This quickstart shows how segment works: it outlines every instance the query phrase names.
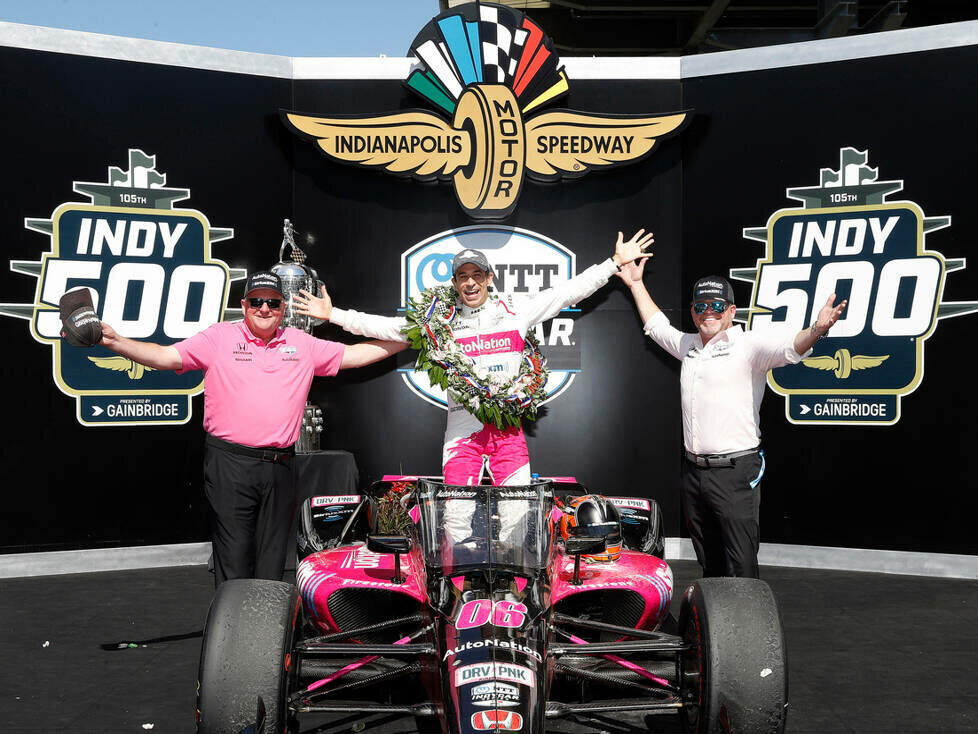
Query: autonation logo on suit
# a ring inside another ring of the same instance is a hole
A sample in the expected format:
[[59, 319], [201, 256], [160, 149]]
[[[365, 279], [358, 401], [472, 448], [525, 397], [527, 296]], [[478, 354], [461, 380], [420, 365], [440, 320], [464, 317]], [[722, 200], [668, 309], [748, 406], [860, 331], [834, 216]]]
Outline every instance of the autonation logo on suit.
[[978, 302], [944, 302], [942, 296], [947, 274], [965, 268], [965, 258], [950, 259], [926, 246], [927, 235], [951, 225], [950, 216], [927, 217], [915, 201], [889, 201], [888, 196], [904, 189], [903, 180], [879, 180], [878, 169], [868, 166], [869, 152], [843, 147], [838, 170], [821, 168], [819, 186], [786, 189], [787, 197], [803, 202], [802, 207], [783, 209], [772, 214], [765, 228], [745, 228], [744, 237], [766, 243], [766, 252], [754, 268], [730, 270], [731, 277], [754, 282], [747, 328], [779, 323], [797, 331], [812, 323], [831, 293], [848, 300], [848, 307], [827, 338], [817, 341], [813, 354], [796, 367], [775, 369], [768, 373], [768, 384], [786, 398], [786, 416], [792, 423], [886, 425], [899, 421], [902, 397], [914, 391], [924, 377], [924, 342], [933, 333], [940, 319], [978, 312]]
[[130, 148], [128, 170], [109, 166], [107, 182], [74, 182], [74, 191], [88, 197], [89, 202], [66, 202], [57, 207], [48, 219], [25, 219], [26, 228], [50, 237], [50, 249], [37, 261], [11, 261], [11, 270], [38, 278], [35, 299], [31, 304], [0, 304], [0, 314], [28, 320], [33, 338], [52, 347], [54, 381], [63, 393], [75, 397], [77, 420], [85, 426], [178, 424], [187, 422], [191, 414], [191, 396], [203, 391], [202, 373], [193, 371], [183, 375], [150, 369], [101, 347], [90, 349], [73, 347], [60, 338], [59, 298], [68, 290], [82, 285], [91, 289], [96, 312], [122, 335], [169, 345], [223, 319], [230, 281], [247, 275], [243, 270], [232, 270], [222, 261], [211, 257], [211, 243], [233, 238], [233, 230], [211, 228], [206, 217], [196, 210], [175, 208], [174, 203], [189, 198], [190, 189], [166, 188], [166, 175], [156, 170], [155, 156]]

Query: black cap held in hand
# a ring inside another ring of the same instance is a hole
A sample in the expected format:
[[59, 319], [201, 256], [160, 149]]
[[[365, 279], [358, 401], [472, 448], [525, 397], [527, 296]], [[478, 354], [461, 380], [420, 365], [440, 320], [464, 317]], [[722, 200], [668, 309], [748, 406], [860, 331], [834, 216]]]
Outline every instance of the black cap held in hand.
[[94, 309], [93, 302], [90, 290], [85, 287], [79, 287], [65, 293], [59, 301], [60, 313], [62, 324], [61, 336], [71, 345], [81, 347], [92, 347], [98, 344], [102, 338], [102, 332], [101, 323]]

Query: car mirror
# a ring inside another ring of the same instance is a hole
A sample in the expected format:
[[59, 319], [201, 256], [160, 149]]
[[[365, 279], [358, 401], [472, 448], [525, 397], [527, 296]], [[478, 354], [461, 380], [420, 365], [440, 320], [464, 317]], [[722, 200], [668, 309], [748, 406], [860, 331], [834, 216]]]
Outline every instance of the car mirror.
[[409, 537], [401, 535], [368, 535], [367, 540], [367, 547], [369, 551], [376, 553], [407, 553], [411, 547], [411, 541]]
[[578, 536], [570, 536], [565, 541], [565, 550], [568, 556], [579, 556], [582, 554], [594, 554], [603, 552], [606, 548], [606, 538], [602, 537]]
[[367, 549], [372, 552], [377, 553], [390, 553], [394, 554], [394, 575], [391, 581], [398, 584], [404, 583], [404, 578], [401, 573], [400, 566], [400, 555], [409, 551], [411, 547], [411, 541], [409, 537], [401, 535], [367, 535]]
[[606, 550], [607, 542], [606, 537], [576, 536], [572, 536], [565, 539], [565, 552], [574, 558], [574, 565], [573, 576], [571, 582], [572, 586], [581, 584], [580, 573], [580, 562], [582, 554], [590, 554], [599, 553]]

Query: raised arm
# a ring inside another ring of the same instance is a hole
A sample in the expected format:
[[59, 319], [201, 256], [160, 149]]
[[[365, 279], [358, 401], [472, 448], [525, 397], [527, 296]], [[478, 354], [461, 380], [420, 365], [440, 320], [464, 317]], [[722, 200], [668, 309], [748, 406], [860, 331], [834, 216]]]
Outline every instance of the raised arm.
[[[661, 310], [651, 297], [643, 281], [644, 270], [647, 259], [627, 263], [621, 267], [617, 275], [630, 290], [640, 316], [643, 325], [647, 323], [650, 318]], [[645, 253], [646, 257], [651, 257], [651, 253]]]
[[182, 368], [182, 357], [176, 348], [172, 346], [165, 346], [150, 342], [137, 341], [121, 336], [108, 324], [102, 321], [102, 339], [100, 344], [114, 352], [146, 366], [159, 370], [178, 370]]
[[820, 311], [817, 320], [810, 326], [798, 332], [794, 339], [794, 349], [799, 355], [803, 355], [812, 348], [817, 340], [827, 334], [829, 330], [838, 320], [847, 304], [846, 299], [834, 306], [836, 294], [832, 293]]
[[297, 313], [330, 322], [351, 333], [387, 341], [407, 341], [402, 332], [406, 326], [406, 319], [367, 314], [353, 310], [347, 310], [334, 307], [325, 286], [321, 286], [321, 295], [317, 297], [302, 288], [294, 297]]
[[386, 358], [403, 350], [407, 347], [407, 342], [391, 341], [382, 341], [373, 340], [351, 345], [347, 345], [341, 362], [340, 369], [356, 368], [368, 365]]
[[[651, 297], [643, 281], [644, 270], [647, 259], [622, 265], [617, 274], [629, 289], [635, 302], [645, 333], [662, 348], [677, 359], [682, 359], [688, 350], [695, 335], [683, 333], [671, 325], [668, 319]], [[644, 253], [645, 257], [650, 257], [652, 253]]]
[[529, 324], [533, 325], [551, 318], [568, 306], [579, 302], [592, 294], [607, 283], [618, 267], [652, 255], [643, 251], [653, 242], [652, 233], [639, 230], [626, 243], [621, 232], [618, 233], [618, 239], [613, 256], [588, 268], [576, 276], [552, 288], [540, 292], [527, 299], [523, 306], [523, 314]]

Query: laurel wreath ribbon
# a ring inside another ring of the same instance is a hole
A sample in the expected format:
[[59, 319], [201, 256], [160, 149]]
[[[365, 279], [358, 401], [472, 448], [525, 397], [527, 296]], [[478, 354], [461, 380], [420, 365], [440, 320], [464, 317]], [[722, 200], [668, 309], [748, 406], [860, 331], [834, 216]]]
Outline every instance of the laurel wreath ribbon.
[[[489, 372], [465, 353], [454, 337], [452, 325], [458, 314], [456, 303], [458, 295], [453, 286], [438, 286], [422, 291], [417, 298], [409, 300], [404, 333], [418, 353], [415, 370], [427, 373], [431, 384], [442, 387], [456, 403], [462, 406], [485, 424], [492, 424], [501, 429], [511, 426], [520, 426], [522, 419], [535, 420], [539, 406], [546, 397], [545, 386], [550, 372], [535, 335], [527, 333], [518, 374], [512, 378]], [[498, 295], [490, 294], [490, 300], [498, 301]]]

